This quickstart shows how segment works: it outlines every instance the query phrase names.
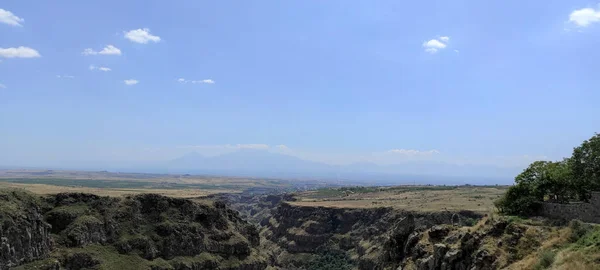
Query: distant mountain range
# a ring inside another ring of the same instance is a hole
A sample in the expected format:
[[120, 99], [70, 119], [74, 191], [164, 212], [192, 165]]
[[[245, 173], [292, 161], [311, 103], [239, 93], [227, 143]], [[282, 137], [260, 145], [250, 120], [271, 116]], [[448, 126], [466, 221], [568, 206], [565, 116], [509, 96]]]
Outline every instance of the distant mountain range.
[[163, 164], [154, 164], [153, 169], [173, 173], [209, 174], [222, 175], [285, 178], [311, 178], [338, 181], [345, 181], [380, 184], [510, 184], [522, 168], [505, 168], [481, 165], [460, 165], [438, 162], [417, 161], [391, 165], [380, 165], [372, 163], [359, 163], [338, 166], [306, 160], [293, 156], [271, 152], [264, 150], [243, 149], [238, 151], [217, 156], [209, 157], [193, 152], [172, 160]]

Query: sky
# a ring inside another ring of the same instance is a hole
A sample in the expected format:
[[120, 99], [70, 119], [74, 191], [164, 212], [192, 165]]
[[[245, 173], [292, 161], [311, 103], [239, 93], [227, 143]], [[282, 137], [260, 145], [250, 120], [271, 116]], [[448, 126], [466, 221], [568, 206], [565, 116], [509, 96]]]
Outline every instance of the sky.
[[86, 162], [102, 164], [169, 160], [190, 152], [213, 155], [245, 148], [268, 150], [332, 164], [363, 162], [387, 164], [418, 160], [520, 167], [539, 159], [558, 160], [570, 155], [573, 148], [599, 131], [600, 121], [598, 62], [600, 58], [600, 2], [576, 0], [526, 1], [211, 1], [59, 1], [3, 0], [0, 4], [0, 166], [56, 166]]

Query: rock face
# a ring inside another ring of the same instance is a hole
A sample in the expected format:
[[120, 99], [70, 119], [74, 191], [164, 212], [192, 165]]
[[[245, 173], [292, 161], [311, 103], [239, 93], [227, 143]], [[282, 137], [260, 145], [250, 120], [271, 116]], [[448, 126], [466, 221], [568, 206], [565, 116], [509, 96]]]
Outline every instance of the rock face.
[[[500, 269], [514, 262], [517, 252], [516, 247], [528, 241], [524, 235], [527, 228], [500, 218], [489, 218], [468, 211], [450, 212], [411, 212], [388, 208], [349, 209], [299, 206], [283, 198], [270, 197], [259, 200], [252, 198], [252, 205], [231, 202], [253, 220], [260, 224], [261, 244], [260, 248], [268, 252], [269, 264], [277, 269], [351, 269], [454, 270], [471, 270]], [[481, 221], [476, 227], [470, 227], [460, 221], [483, 218], [485, 222]], [[545, 229], [540, 228], [534, 235], [543, 237]]]
[[0, 190], [0, 269], [7, 269], [11, 267], [35, 260], [47, 257], [52, 247], [52, 241], [49, 236], [51, 226], [43, 219], [41, 202], [37, 197], [23, 191], [17, 190]]
[[[13, 216], [10, 211], [0, 211], [1, 220], [0, 231], [2, 237], [0, 261], [0, 269], [18, 265], [42, 258], [48, 257], [53, 241], [60, 252], [55, 255], [62, 267], [69, 269], [87, 268], [106, 263], [104, 256], [112, 252], [116, 256], [138, 256], [150, 262], [157, 259], [170, 263], [172, 259], [189, 257], [191, 261], [184, 263], [180, 260], [174, 260], [169, 268], [186, 269], [186, 265], [194, 269], [215, 269], [222, 264], [229, 265], [230, 269], [264, 269], [267, 265], [257, 248], [260, 242], [258, 230], [255, 226], [242, 219], [237, 212], [230, 209], [223, 203], [201, 204], [185, 199], [172, 198], [153, 194], [147, 194], [121, 198], [102, 197], [90, 194], [68, 193], [60, 194], [43, 199], [27, 193], [23, 192], [11, 195], [10, 202], [15, 201], [15, 196], [28, 196], [28, 200], [22, 200], [22, 205]], [[87, 252], [93, 250], [102, 249], [102, 252]], [[12, 206], [7, 203], [2, 209]], [[50, 236], [52, 230], [54, 237]]]
[[[271, 250], [270, 259], [272, 265], [284, 269], [301, 267], [311, 269], [310, 261], [317, 261], [326, 254], [341, 253], [338, 265], [346, 263], [348, 267], [358, 267], [358, 269], [395, 269], [408, 259], [414, 257], [417, 261], [432, 255], [431, 262], [427, 261], [426, 265], [441, 265], [447, 249], [438, 248], [437, 253], [433, 255], [433, 248], [420, 242], [425, 232], [441, 241], [455, 227], [451, 225], [458, 215], [463, 220], [473, 217], [477, 218], [477, 214], [469, 212], [445, 212], [433, 213], [411, 212], [388, 208], [351, 209], [297, 206], [280, 199], [269, 197], [269, 202], [278, 202], [276, 207], [271, 208], [271, 216], [264, 217], [259, 222], [262, 226], [261, 233], [267, 242], [273, 243], [267, 248]], [[307, 257], [303, 262], [294, 258]], [[255, 213], [262, 213], [264, 209], [256, 209]]]

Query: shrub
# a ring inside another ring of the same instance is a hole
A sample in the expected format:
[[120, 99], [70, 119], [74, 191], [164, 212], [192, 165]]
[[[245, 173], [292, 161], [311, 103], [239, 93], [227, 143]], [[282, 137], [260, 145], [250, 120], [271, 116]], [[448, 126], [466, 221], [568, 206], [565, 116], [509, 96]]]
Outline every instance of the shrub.
[[589, 225], [584, 223], [579, 220], [573, 220], [569, 222], [569, 227], [571, 230], [571, 232], [569, 236], [569, 240], [572, 242], [576, 242], [590, 231], [593, 228]]
[[495, 205], [501, 213], [509, 215], [525, 216], [529, 216], [534, 214], [538, 212], [541, 206], [541, 204], [537, 197], [533, 194], [529, 186], [525, 184], [517, 184], [517, 185], [510, 187], [504, 196], [494, 202]]
[[554, 263], [556, 254], [554, 251], [545, 250], [540, 254], [538, 262], [534, 268], [535, 269], [546, 269], [552, 265]]
[[465, 225], [466, 225], [471, 227], [475, 225], [477, 222], [478, 221], [472, 218], [468, 218], [464, 221]]
[[348, 270], [352, 269], [352, 264], [346, 253], [343, 251], [333, 249], [325, 248], [318, 248], [316, 253], [318, 256], [309, 263], [307, 269], [316, 270]]

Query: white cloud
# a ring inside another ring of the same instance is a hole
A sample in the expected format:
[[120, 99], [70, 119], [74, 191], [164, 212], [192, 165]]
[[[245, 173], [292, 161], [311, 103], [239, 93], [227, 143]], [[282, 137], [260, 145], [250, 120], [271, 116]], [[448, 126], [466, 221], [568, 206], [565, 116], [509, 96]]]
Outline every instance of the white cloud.
[[151, 41], [152, 42], [158, 42], [162, 39], [158, 36], [157, 36], [150, 34], [150, 30], [147, 28], [142, 28], [144, 29], [139, 29], [131, 30], [127, 32], [124, 32], [124, 37], [130, 40], [130, 41], [142, 44], [146, 44]]
[[0, 89], [6, 88], [7, 87], [3, 84], [0, 84]]
[[121, 55], [121, 50], [112, 45], [109, 45], [104, 48], [103, 49], [103, 50], [99, 52], [99, 54], [104, 55]]
[[75, 78], [75, 76], [69, 75], [57, 75], [56, 77], [60, 79], [64, 78], [65, 79], [71, 79]]
[[449, 42], [450, 38], [451, 37], [445, 36], [443, 36], [439, 38], [440, 40], [441, 41], [446, 43]]
[[289, 147], [285, 146], [287, 145], [279, 144], [281, 145], [277, 145], [276, 148], [283, 150], [289, 150]]
[[600, 22], [600, 10], [596, 10], [592, 8], [582, 8], [584, 9], [575, 10], [570, 14], [569, 19], [570, 22], [574, 23], [579, 26], [584, 27], [585, 27], [593, 23]]
[[418, 156], [429, 155], [437, 154], [441, 153], [437, 150], [430, 150], [424, 151], [408, 149], [393, 149], [386, 152], [391, 153], [404, 155], [411, 156]]
[[214, 84], [215, 82], [215, 81], [211, 79], [197, 80], [187, 80], [183, 78], [180, 78], [176, 80], [180, 83], [189, 83], [187, 82], [194, 84]]
[[11, 12], [0, 8], [0, 23], [2, 23], [14, 26], [23, 26], [20, 24], [24, 22], [24, 19], [18, 17]]
[[111, 68], [105, 67], [97, 67], [93, 65], [91, 65], [90, 64], [89, 69], [93, 71], [94, 70], [98, 70], [106, 72], [111, 71]]
[[134, 85], [139, 83], [140, 82], [134, 79], [127, 79], [129, 80], [124, 80], [124, 83], [127, 85]]
[[455, 49], [454, 52], [459, 53], [460, 51]]
[[449, 39], [449, 37], [445, 37], [445, 36], [440, 38], [440, 40], [434, 39], [432, 39], [423, 43], [422, 45], [425, 49], [425, 51], [432, 54], [436, 53], [440, 50], [446, 48], [447, 46], [448, 45], [441, 41], [443, 41], [447, 42]]
[[99, 52], [94, 50], [90, 48], [86, 48], [82, 53], [82, 55], [98, 55], [96, 54], [105, 55], [121, 55], [121, 50], [116, 47], [112, 45], [108, 45], [105, 47], [100, 51]]
[[15, 48], [0, 48], [0, 57], [9, 58], [34, 58], [41, 57], [41, 55], [34, 49], [27, 47], [19, 46], [21, 47]]

